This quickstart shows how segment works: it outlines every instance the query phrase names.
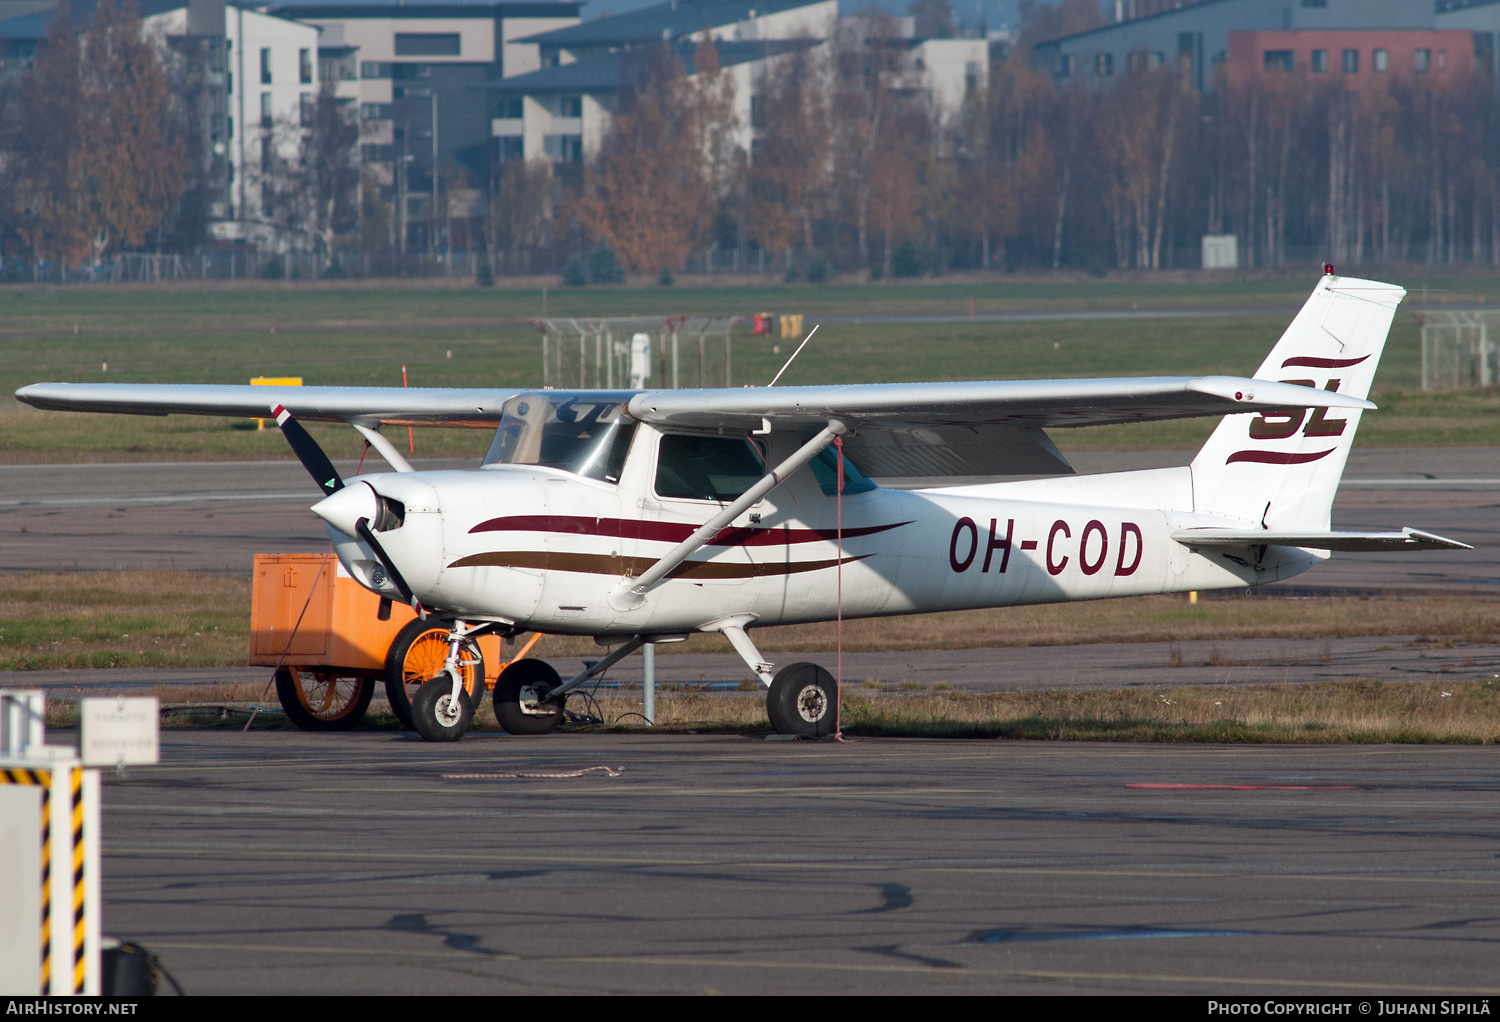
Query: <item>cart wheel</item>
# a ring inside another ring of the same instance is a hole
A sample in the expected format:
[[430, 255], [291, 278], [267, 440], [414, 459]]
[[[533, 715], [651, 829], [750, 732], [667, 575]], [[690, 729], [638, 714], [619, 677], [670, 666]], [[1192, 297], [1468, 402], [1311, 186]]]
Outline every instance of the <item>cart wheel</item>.
[[469, 729], [474, 711], [474, 698], [467, 692], [461, 692], [457, 701], [452, 698], [452, 681], [446, 672], [423, 684], [414, 697], [411, 706], [412, 724], [424, 740], [435, 742], [450, 742], [460, 740]]
[[[404, 626], [393, 640], [387, 655], [384, 670], [384, 686], [391, 710], [405, 728], [413, 728], [412, 701], [418, 689], [442, 670], [448, 656], [448, 626], [431, 619], [424, 621], [416, 619]], [[470, 638], [461, 645], [461, 672], [464, 678], [464, 687], [473, 702], [484, 685], [484, 667], [482, 654], [476, 642]]]
[[305, 669], [284, 666], [276, 671], [275, 680], [278, 699], [289, 720], [299, 728], [308, 731], [335, 731], [351, 729], [357, 725], [365, 713], [374, 691], [374, 680], [340, 673], [337, 668]]
[[[514, 661], [503, 670], [497, 679], [492, 696], [495, 715], [501, 726], [511, 735], [537, 735], [551, 732], [561, 724], [564, 718], [564, 698], [539, 703], [535, 702], [531, 690], [538, 688], [546, 690], [556, 686], [560, 680], [558, 673], [544, 660], [528, 658]], [[527, 710], [522, 707], [523, 693], [528, 697]]]

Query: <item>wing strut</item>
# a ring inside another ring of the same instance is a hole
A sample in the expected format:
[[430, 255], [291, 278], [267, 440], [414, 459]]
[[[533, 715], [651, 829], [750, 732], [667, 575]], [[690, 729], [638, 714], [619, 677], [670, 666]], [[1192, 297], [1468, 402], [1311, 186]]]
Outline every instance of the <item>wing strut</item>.
[[626, 580], [610, 594], [609, 603], [615, 610], [623, 612], [638, 608], [643, 604], [645, 595], [738, 516], [815, 457], [837, 437], [847, 432], [845, 425], [837, 419], [829, 419], [826, 427], [801, 448], [754, 484], [743, 494], [675, 547], [637, 578]]
[[397, 473], [413, 472], [413, 467], [397, 450], [392, 443], [379, 432], [377, 428], [367, 426], [351, 421], [350, 425], [363, 436], [366, 440], [384, 459]]

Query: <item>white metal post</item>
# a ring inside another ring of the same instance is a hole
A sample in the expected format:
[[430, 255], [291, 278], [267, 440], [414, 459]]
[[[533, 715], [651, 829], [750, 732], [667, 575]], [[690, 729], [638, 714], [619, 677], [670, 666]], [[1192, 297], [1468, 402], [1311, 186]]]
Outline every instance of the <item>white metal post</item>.
[[643, 715], [648, 726], [655, 726], [655, 644], [649, 642], [644, 645], [642, 653], [643, 659]]
[[0, 885], [0, 989], [9, 995], [32, 996], [48, 992], [41, 989], [40, 972], [43, 954], [40, 945], [42, 896], [42, 873], [40, 831], [42, 796], [40, 786], [0, 784], [0, 867], [4, 870], [6, 882]]
[[21, 757], [44, 755], [41, 750], [45, 742], [45, 692], [41, 690], [17, 690], [0, 694], [0, 755], [8, 757]]

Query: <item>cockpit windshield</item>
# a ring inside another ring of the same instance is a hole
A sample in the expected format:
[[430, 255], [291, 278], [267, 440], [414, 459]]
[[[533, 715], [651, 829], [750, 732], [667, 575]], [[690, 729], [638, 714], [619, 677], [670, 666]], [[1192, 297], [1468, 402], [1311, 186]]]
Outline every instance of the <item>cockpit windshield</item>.
[[543, 392], [517, 395], [502, 407], [502, 420], [482, 464], [533, 465], [554, 468], [613, 483], [617, 482], [637, 424], [624, 415], [623, 404], [630, 394]]

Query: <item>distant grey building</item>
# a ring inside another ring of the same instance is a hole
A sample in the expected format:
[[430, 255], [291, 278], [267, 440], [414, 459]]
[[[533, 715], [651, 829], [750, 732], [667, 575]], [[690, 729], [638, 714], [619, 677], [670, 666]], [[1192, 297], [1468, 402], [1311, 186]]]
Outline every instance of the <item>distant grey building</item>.
[[[451, 201], [465, 207], [462, 215], [478, 215], [480, 197], [488, 192], [496, 163], [485, 83], [538, 70], [542, 65], [539, 45], [523, 38], [577, 24], [582, 0], [503, 0], [499, 2], [452, 2], [448, 0], [373, 2], [366, 0], [292, 0], [274, 6], [275, 13], [318, 28], [318, 58], [325, 75], [334, 82], [335, 94], [356, 108], [361, 128], [361, 174], [380, 188], [383, 199], [398, 204], [398, 219], [420, 232], [430, 217], [436, 175]], [[430, 239], [408, 238], [407, 243], [430, 244]]]
[[[297, 123], [317, 90], [316, 29], [223, 0], [135, 0], [144, 36], [160, 43], [183, 122], [178, 127], [187, 142], [189, 162], [184, 196], [175, 220], [178, 243], [189, 246], [206, 241], [268, 240], [261, 191], [254, 182], [277, 123]], [[0, 76], [19, 74], [31, 68], [56, 10], [55, 0], [0, 0]], [[73, 0], [69, 9], [76, 32], [85, 31], [98, 4], [93, 0]]]

